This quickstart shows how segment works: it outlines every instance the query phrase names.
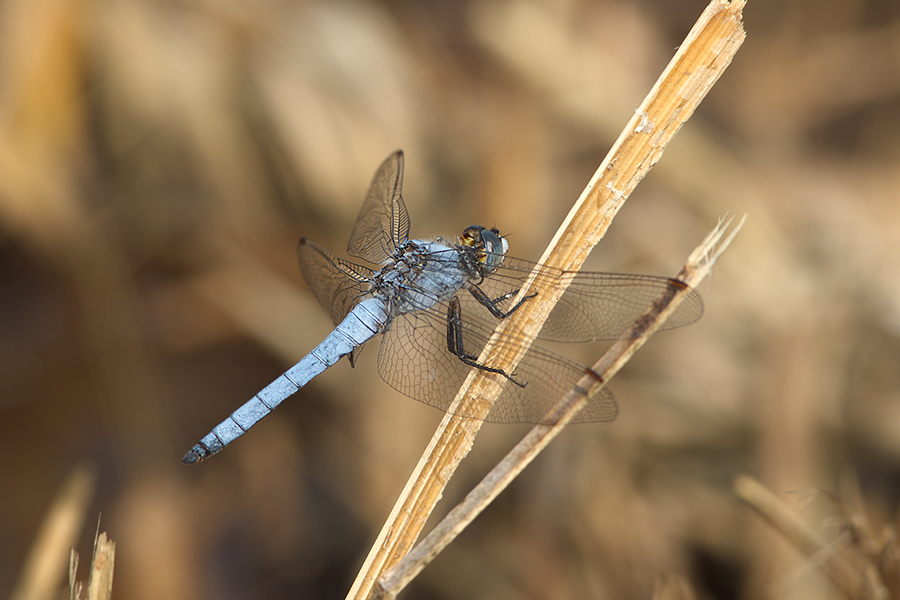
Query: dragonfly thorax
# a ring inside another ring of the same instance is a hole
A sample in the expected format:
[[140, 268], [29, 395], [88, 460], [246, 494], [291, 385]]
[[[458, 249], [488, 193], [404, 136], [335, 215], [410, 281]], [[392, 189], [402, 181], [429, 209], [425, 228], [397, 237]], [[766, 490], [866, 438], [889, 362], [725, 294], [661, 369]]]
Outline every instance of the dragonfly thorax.
[[473, 277], [479, 277], [478, 273], [471, 273], [460, 249], [448, 246], [439, 241], [407, 240], [371, 279], [371, 290], [376, 296], [380, 296], [390, 308], [390, 313], [394, 315], [412, 311], [425, 309], [447, 300], [466, 287]]

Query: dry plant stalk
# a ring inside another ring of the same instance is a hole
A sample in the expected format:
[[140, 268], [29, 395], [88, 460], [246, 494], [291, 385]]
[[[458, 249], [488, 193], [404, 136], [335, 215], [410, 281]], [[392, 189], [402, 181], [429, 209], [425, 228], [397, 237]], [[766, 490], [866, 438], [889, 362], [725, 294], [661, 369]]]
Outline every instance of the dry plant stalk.
[[75, 543], [83, 525], [87, 508], [94, 493], [96, 476], [93, 471], [83, 466], [77, 466], [68, 476], [46, 516], [25, 561], [21, 576], [10, 597], [11, 600], [48, 600], [57, 596], [65, 574], [64, 566], [70, 550]]
[[890, 598], [890, 594], [878, 574], [878, 570], [865, 564], [870, 561], [863, 560], [863, 569], [858, 566], [859, 558], [848, 554], [843, 547], [834, 542], [826, 541], [804, 522], [795, 511], [790, 508], [757, 480], [747, 475], [743, 475], [735, 479], [733, 486], [737, 497], [760, 514], [770, 525], [804, 554], [812, 559], [816, 559], [823, 572], [851, 599], [861, 598], [882, 599]]
[[[669, 141], [691, 115], [731, 61], [745, 36], [741, 20], [742, 0], [731, 2], [713, 0], [696, 23], [672, 60], [625, 128], [581, 195], [539, 262], [553, 268], [569, 271], [579, 270], [590, 251], [602, 237], [614, 217], [634, 188], [660, 158]], [[409, 552], [459, 463], [468, 453], [481, 424], [480, 420], [453, 416], [457, 414], [486, 415], [502, 384], [481, 370], [473, 369], [438, 428], [398, 499], [374, 544], [348, 594], [347, 599], [367, 598], [384, 572]], [[533, 278], [521, 288], [538, 295], [501, 323], [479, 359], [483, 363], [489, 356], [491, 365], [511, 373], [527, 351], [556, 302], [566, 289], [560, 286], [534, 285]], [[507, 331], [515, 331], [522, 344], [501, 346], [501, 351], [493, 351], [496, 341], [504, 337]]]
[[[565, 427], [584, 406], [593, 388], [605, 384], [597, 381], [593, 375], [586, 374], [578, 384], [552, 408], [543, 422], [533, 427], [529, 432], [447, 516], [418, 544], [380, 579], [373, 595], [380, 597], [394, 597], [441, 551], [461, 533]], [[728, 233], [731, 218], [720, 223], [691, 254], [676, 279], [686, 285], [680, 286], [672, 285], [646, 312], [633, 323], [590, 369], [604, 382], [609, 381], [676, 309], [688, 291], [708, 275], [715, 263], [737, 234], [744, 222], [744, 218]]]
[[84, 585], [76, 580], [77, 569], [79, 560], [78, 553], [72, 550], [70, 555], [69, 576], [69, 594], [70, 600], [110, 600], [112, 588], [115, 553], [115, 542], [108, 539], [105, 532], [99, 532], [99, 523], [95, 539], [87, 588], [87, 595], [84, 595]]

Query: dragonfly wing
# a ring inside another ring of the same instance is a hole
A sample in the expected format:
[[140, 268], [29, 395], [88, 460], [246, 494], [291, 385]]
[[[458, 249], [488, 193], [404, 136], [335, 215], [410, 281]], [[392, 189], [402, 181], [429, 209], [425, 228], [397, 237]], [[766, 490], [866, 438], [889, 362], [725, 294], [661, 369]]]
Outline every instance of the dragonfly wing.
[[299, 243], [298, 256], [302, 275], [314, 293], [319, 303], [330, 316], [335, 325], [339, 324], [355, 306], [368, 287], [368, 282], [375, 273], [369, 268], [338, 258], [322, 247], [306, 238], [302, 238]]
[[404, 156], [402, 151], [397, 151], [386, 159], [377, 171], [368, 190], [365, 200], [352, 230], [347, 249], [350, 255], [380, 265], [407, 241], [410, 227], [409, 216], [401, 195], [404, 166]]
[[[554, 285], [567, 284], [566, 291], [552, 311], [539, 334], [540, 339], [565, 342], [582, 342], [615, 339], [671, 287], [682, 288], [685, 284], [669, 278], [647, 275], [563, 271], [542, 266], [538, 277]], [[508, 257], [500, 267], [479, 285], [491, 298], [501, 298], [522, 286], [535, 266], [533, 262]], [[660, 329], [667, 330], [691, 324], [699, 319], [703, 311], [703, 301], [699, 293], [691, 289], [684, 300]], [[512, 307], [514, 298], [510, 296], [499, 305], [502, 311]], [[478, 304], [473, 298], [465, 307], [478, 311]]]
[[378, 371], [384, 381], [403, 394], [446, 412], [470, 369], [447, 349], [446, 311], [440, 315], [440, 308], [432, 310], [422, 310], [396, 315], [382, 337], [378, 360]]
[[[446, 412], [460, 387], [472, 368], [450, 352], [447, 346], [446, 303], [439, 308], [397, 315], [382, 338], [378, 363], [380, 376], [390, 385], [401, 393]], [[585, 373], [585, 367], [543, 348], [532, 347], [515, 371], [513, 378], [525, 386], [521, 387], [503, 379], [504, 387], [484, 421], [500, 423], [539, 423], [553, 404], [573, 387]], [[587, 405], [572, 422], [603, 422], [613, 420], [618, 412], [614, 394], [604, 387], [590, 397]], [[489, 322], [464, 317], [463, 338], [466, 352], [479, 356], [492, 331]]]
[[[566, 291], [547, 319], [540, 335], [542, 339], [562, 341], [586, 341], [616, 339], [662, 296], [668, 292], [684, 288], [686, 284], [670, 278], [646, 275], [591, 272], [579, 272], [571, 275], [572, 279]], [[659, 330], [668, 330], [688, 325], [699, 320], [703, 312], [702, 296], [695, 289], [689, 289], [687, 294], [676, 310], [661, 326]]]
[[[503, 423], [541, 423], [549, 410], [580, 381], [586, 372], [586, 367], [551, 351], [533, 345], [517, 367], [513, 376], [516, 381], [523, 383], [523, 388], [507, 382], [486, 420]], [[615, 395], [606, 385], [590, 394], [585, 406], [574, 419], [572, 423], [591, 423], [612, 421], [616, 418], [618, 409]]]

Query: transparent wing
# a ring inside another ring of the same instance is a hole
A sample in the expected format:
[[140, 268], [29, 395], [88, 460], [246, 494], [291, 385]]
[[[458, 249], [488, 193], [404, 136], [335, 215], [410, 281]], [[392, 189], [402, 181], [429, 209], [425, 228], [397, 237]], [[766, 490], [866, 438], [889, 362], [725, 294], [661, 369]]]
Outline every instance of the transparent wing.
[[404, 156], [402, 151], [397, 151], [385, 160], [376, 172], [352, 231], [347, 248], [349, 254], [375, 264], [380, 264], [394, 253], [407, 240], [410, 226], [408, 214], [401, 193], [404, 165]]
[[[383, 336], [378, 361], [379, 374], [393, 388], [408, 396], [446, 412], [471, 368], [448, 350], [446, 303], [433, 309], [398, 315]], [[533, 346], [515, 370], [514, 379], [526, 385], [522, 388], [506, 381], [502, 391], [485, 420], [500, 423], [539, 423], [555, 402], [572, 388], [585, 373], [585, 367], [547, 350]], [[605, 387], [592, 396], [574, 422], [601, 422], [613, 420], [618, 412], [614, 394]], [[463, 337], [467, 353], [479, 355], [492, 331], [487, 322], [464, 316]]]
[[[555, 284], [568, 283], [567, 289], [543, 326], [538, 338], [564, 342], [581, 342], [615, 339], [663, 293], [671, 286], [681, 288], [685, 285], [670, 278], [646, 275], [593, 272], [572, 272], [543, 267], [539, 277]], [[515, 294], [529, 276], [535, 264], [525, 260], [507, 257], [499, 268], [478, 285], [493, 299], [507, 297], [498, 305], [503, 311], [512, 307]], [[703, 310], [703, 299], [696, 290], [691, 290], [670, 318], [662, 326], [661, 330], [668, 330], [693, 323], [701, 317]], [[464, 312], [484, 315], [487, 311], [469, 294], [459, 294]]]
[[374, 274], [370, 268], [338, 258], [322, 247], [306, 238], [301, 238], [298, 249], [298, 256], [302, 275], [314, 293], [319, 303], [329, 315], [335, 325], [339, 324], [355, 306], [368, 287], [368, 281]]

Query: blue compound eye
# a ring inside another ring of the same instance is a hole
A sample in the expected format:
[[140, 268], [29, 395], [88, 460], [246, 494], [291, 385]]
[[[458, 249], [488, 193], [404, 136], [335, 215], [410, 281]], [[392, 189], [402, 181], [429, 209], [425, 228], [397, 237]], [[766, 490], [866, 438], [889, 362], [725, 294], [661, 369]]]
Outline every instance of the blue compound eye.
[[486, 273], [492, 273], [503, 261], [508, 248], [508, 243], [505, 239], [501, 237], [496, 229], [483, 229], [481, 232], [481, 243], [484, 249], [484, 269]]

